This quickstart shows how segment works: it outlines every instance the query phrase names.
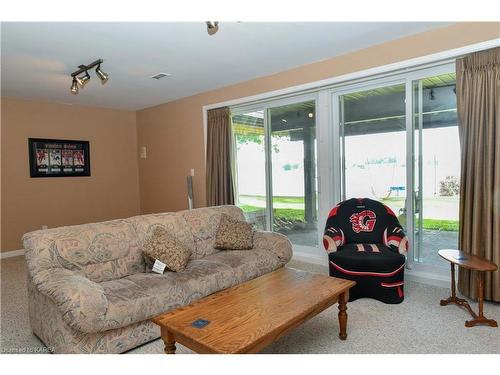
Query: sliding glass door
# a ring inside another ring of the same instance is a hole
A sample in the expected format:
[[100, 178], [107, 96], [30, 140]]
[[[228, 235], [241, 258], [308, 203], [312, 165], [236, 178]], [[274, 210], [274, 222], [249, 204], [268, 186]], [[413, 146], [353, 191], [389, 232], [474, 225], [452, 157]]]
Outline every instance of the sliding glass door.
[[248, 220], [258, 229], [271, 230], [287, 235], [293, 244], [295, 253], [324, 260], [325, 255], [319, 240], [329, 211], [333, 205], [341, 200], [353, 197], [367, 197], [381, 201], [393, 210], [406, 230], [410, 241], [409, 264], [418, 265], [424, 272], [440, 274], [446, 264], [436, 255], [439, 248], [457, 248], [458, 228], [458, 197], [460, 174], [460, 154], [457, 123], [454, 64], [443, 64], [432, 68], [409, 71], [363, 82], [358, 82], [299, 96], [231, 109], [234, 135], [236, 204], [243, 209]]
[[308, 101], [270, 108], [269, 112], [270, 144], [272, 186], [273, 230], [287, 235], [293, 244], [308, 246], [316, 246], [318, 242], [317, 227], [317, 217], [316, 140], [315, 101]]
[[447, 263], [440, 258], [437, 253], [439, 249], [448, 248], [457, 248], [458, 242], [459, 194], [460, 170], [460, 152], [457, 121], [457, 114], [455, 88], [455, 72], [412, 81], [413, 101], [413, 126], [415, 158], [415, 169], [414, 178], [415, 194], [414, 211], [415, 235], [414, 254], [416, 262], [446, 267]]
[[318, 208], [317, 177], [316, 126], [315, 99], [307, 100], [291, 99], [267, 104], [249, 109], [232, 109], [232, 125], [235, 149], [236, 203], [245, 213], [247, 220], [253, 223], [257, 229], [272, 230], [286, 235], [297, 246], [316, 247], [318, 243], [317, 216]]
[[455, 88], [455, 74], [452, 67], [439, 67], [437, 72], [431, 69], [401, 75], [401, 80], [379, 80], [375, 83], [354, 85], [333, 92], [333, 102], [339, 134], [341, 187], [341, 199], [356, 197], [367, 197], [381, 201], [395, 212], [410, 238], [410, 262], [438, 268], [447, 266], [438, 255], [438, 249], [458, 247], [458, 230], [460, 159]]
[[268, 230], [270, 221], [269, 220], [267, 200], [266, 165], [265, 137], [264, 116], [264, 109], [249, 111], [232, 115], [232, 127], [234, 140], [235, 158], [234, 168], [235, 176], [235, 202], [245, 213], [247, 221], [253, 223], [256, 229]]
[[401, 221], [405, 223], [405, 202], [407, 194], [406, 183], [406, 158], [405, 83], [374, 87], [366, 90], [348, 92], [339, 96], [340, 114], [341, 118], [340, 123], [342, 140], [343, 160], [343, 199], [366, 197], [380, 201], [389, 206], [399, 216]]

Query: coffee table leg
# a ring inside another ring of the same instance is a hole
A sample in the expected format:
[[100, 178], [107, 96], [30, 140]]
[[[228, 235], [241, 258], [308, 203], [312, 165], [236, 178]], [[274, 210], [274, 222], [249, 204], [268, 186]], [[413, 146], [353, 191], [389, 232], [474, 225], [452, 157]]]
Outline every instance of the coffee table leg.
[[176, 348], [174, 335], [166, 329], [162, 327], [161, 329], [161, 333], [162, 341], [163, 339], [165, 345], [164, 348], [164, 352], [167, 354], [175, 354]]
[[342, 293], [339, 297], [338, 303], [338, 307], [339, 311], [338, 316], [340, 329], [339, 338], [342, 340], [346, 340], [347, 336], [347, 321], [348, 317], [346, 312], [347, 308], [347, 298], [346, 293]]

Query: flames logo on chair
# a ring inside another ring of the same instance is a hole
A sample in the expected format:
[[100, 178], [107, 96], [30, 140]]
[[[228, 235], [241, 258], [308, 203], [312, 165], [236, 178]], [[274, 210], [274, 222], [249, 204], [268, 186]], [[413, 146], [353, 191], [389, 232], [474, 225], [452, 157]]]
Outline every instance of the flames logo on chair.
[[369, 210], [365, 210], [358, 213], [352, 214], [349, 219], [352, 224], [353, 231], [357, 233], [362, 232], [372, 232], [374, 228], [376, 221], [376, 215], [373, 211]]

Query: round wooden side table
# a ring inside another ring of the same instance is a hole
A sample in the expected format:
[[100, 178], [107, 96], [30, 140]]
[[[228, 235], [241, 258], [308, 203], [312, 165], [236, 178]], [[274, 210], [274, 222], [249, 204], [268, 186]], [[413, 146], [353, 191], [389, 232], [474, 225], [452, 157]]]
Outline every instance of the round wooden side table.
[[[450, 262], [451, 266], [451, 290], [452, 294], [448, 299], [440, 301], [440, 305], [445, 306], [451, 303], [464, 307], [469, 311], [473, 318], [473, 319], [465, 322], [465, 327], [472, 327], [479, 324], [486, 324], [492, 327], [499, 327], [496, 321], [492, 319], [487, 319], [483, 314], [484, 282], [484, 272], [495, 272], [498, 268], [496, 264], [481, 257], [465, 253], [459, 250], [451, 249], [443, 249], [438, 251], [438, 254], [444, 259]], [[455, 265], [472, 270], [477, 271], [478, 299], [479, 313], [477, 314], [474, 312], [466, 300], [456, 297], [455, 282]]]

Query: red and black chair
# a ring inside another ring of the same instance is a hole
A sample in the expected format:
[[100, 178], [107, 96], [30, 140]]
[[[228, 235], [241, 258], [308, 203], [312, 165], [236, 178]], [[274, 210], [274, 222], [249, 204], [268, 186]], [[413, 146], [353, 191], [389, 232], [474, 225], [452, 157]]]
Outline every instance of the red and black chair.
[[356, 281], [356, 286], [350, 289], [350, 301], [365, 297], [373, 298], [385, 303], [394, 304], [401, 303], [404, 298], [404, 271], [408, 242], [402, 227], [393, 211], [385, 205], [377, 201], [366, 198], [353, 198], [340, 203], [331, 210], [327, 221], [323, 239], [324, 246], [329, 256], [329, 264], [330, 276]]

